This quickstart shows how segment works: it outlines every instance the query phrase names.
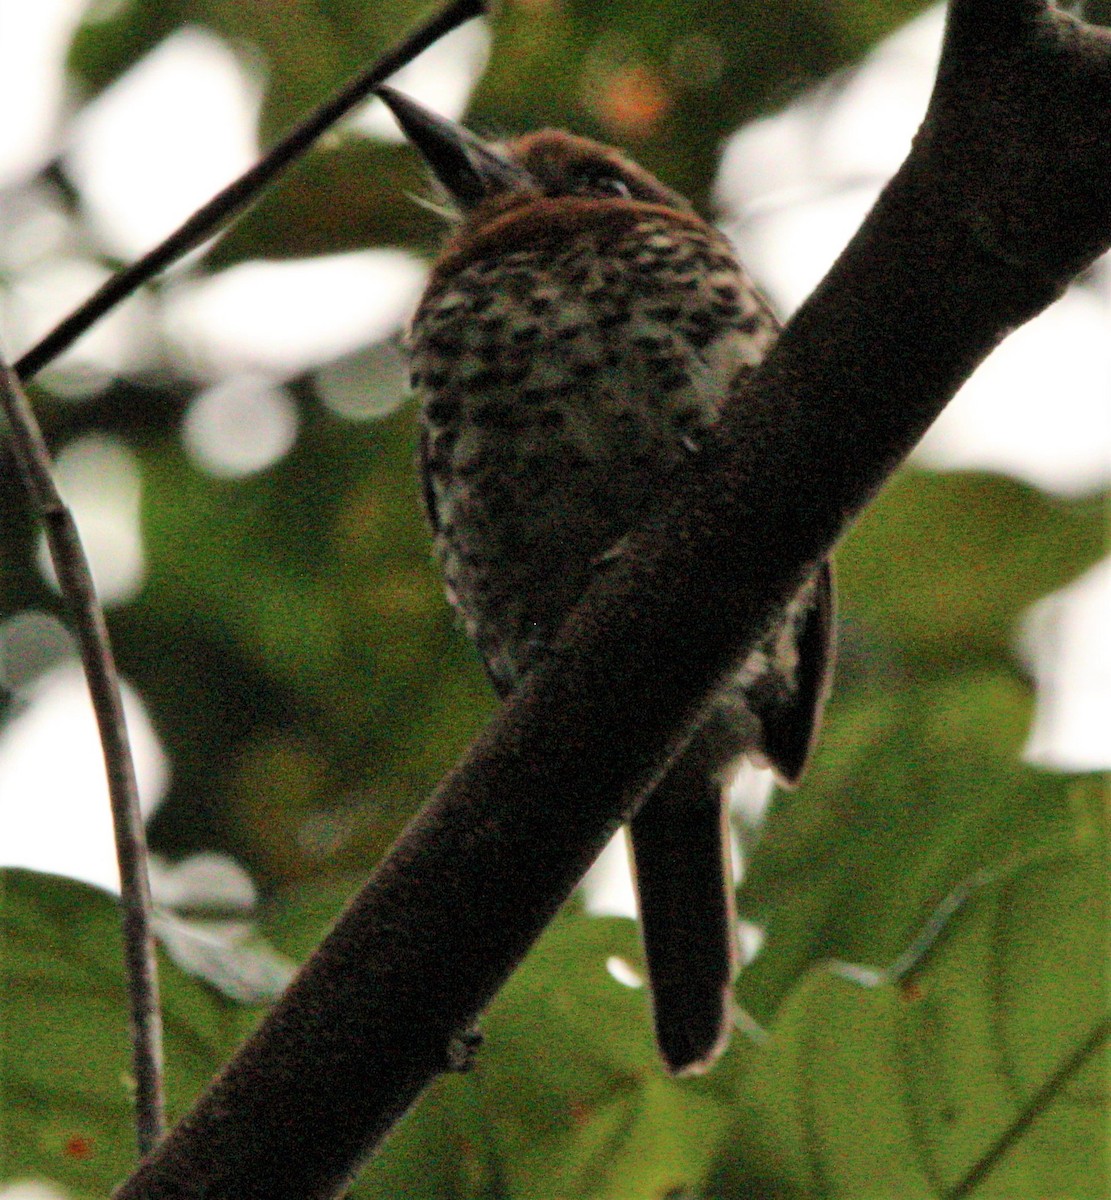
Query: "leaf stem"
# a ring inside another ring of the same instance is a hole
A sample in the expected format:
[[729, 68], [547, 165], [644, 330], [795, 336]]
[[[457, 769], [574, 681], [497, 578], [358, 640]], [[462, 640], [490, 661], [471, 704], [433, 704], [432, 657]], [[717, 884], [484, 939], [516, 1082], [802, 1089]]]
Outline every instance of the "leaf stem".
[[1043, 1083], [1031, 1098], [1026, 1107], [954, 1187], [945, 1193], [944, 1200], [964, 1200], [988, 1176], [1002, 1158], [1057, 1096], [1065, 1085], [1100, 1048], [1111, 1034], [1111, 1016], [1106, 1016]]

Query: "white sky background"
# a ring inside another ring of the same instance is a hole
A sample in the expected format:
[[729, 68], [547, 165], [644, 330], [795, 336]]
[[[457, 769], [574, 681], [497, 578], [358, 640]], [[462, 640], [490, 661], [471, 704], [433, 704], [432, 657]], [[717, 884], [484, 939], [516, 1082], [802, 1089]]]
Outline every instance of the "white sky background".
[[[83, 4], [80, 0], [0, 0], [0, 44], [14, 48], [0, 77], [0, 192], [61, 151], [107, 250], [131, 258], [149, 247], [255, 158], [259, 84], [217, 38], [196, 28], [175, 34], [73, 122], [66, 122], [62, 54]], [[163, 337], [186, 352], [199, 392], [183, 428], [187, 447], [204, 468], [230, 476], [263, 469], [287, 451], [296, 435], [295, 412], [281, 386], [290, 377], [384, 336], [401, 324], [421, 287], [422, 265], [400, 250], [371, 250], [291, 263], [244, 264], [199, 281], [180, 271], [159, 312], [148, 301], [131, 302], [68, 357], [76, 388], [143, 359]], [[940, 38], [941, 12], [933, 9], [890, 39], [856, 73], [739, 132], [728, 144], [718, 185], [721, 206], [744, 259], [784, 313], [796, 306], [833, 260], [904, 153], [928, 98]], [[1006, 342], [948, 408], [915, 456], [924, 466], [985, 468], [1009, 473], [1061, 495], [1079, 495], [1111, 483], [1111, 272], [1105, 261], [1092, 278]], [[22, 710], [0, 733], [0, 863], [32, 865], [115, 886], [102, 771], [77, 677], [61, 669], [18, 684]], [[1035, 607], [1020, 642], [1039, 682], [1039, 706], [1028, 754], [1037, 762], [1071, 768], [1111, 767], [1111, 568], [1106, 563], [1073, 587]], [[124, 601], [141, 586], [144, 565], [137, 516], [141, 480], [123, 445], [85, 438], [63, 453], [60, 467], [108, 601]], [[0, 264], [16, 276], [11, 295], [0, 308], [0, 337], [8, 354], [20, 353], [90, 290], [98, 269], [67, 243], [64, 222], [44, 208], [10, 214], [11, 246], [0, 250]], [[474, 22], [408, 70], [404, 88], [446, 115], [459, 116], [489, 47], [484, 27]], [[137, 696], [130, 696], [147, 806], [158, 803], [169, 772]], [[371, 106], [355, 124], [374, 135], [395, 136], [380, 106]], [[598, 908], [629, 912], [628, 884], [620, 884]], [[0, 620], [0, 685], [4, 684], [5, 626]]]

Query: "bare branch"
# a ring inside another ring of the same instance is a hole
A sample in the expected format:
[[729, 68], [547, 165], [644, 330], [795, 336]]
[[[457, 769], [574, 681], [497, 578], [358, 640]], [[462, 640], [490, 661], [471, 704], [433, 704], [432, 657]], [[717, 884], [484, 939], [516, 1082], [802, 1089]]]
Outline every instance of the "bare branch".
[[570, 616], [549, 658], [531, 675], [412, 824], [262, 1025], [163, 1145], [118, 1192], [118, 1197], [332, 1196], [451, 1057], [452, 1039], [470, 1026], [577, 883], [581, 874], [687, 736], [704, 697], [725, 669], [749, 650], [816, 561], [825, 556], [961, 384], [1006, 333], [1044, 308], [1111, 242], [1111, 38], [1033, 0], [954, 0], [935, 93], [911, 154], [837, 264], [792, 321], [738, 403], [721, 420], [726, 432], [655, 520], [642, 529]]
[[162, 1036], [145, 835], [118, 677], [103, 614], [75, 522], [54, 484], [48, 451], [19, 380], [7, 363], [0, 359], [0, 402], [9, 420], [14, 453], [33, 504], [43, 522], [50, 554], [61, 590], [73, 618], [100, 737], [106, 770], [121, 888], [122, 928], [136, 1094], [136, 1125], [140, 1155], [149, 1152], [162, 1136], [164, 1125], [162, 1073]]
[[340, 89], [286, 135], [266, 155], [187, 219], [178, 229], [134, 264], [111, 277], [87, 300], [14, 364], [17, 373], [25, 382], [62, 353], [103, 316], [171, 264], [225, 228], [248, 210], [280, 175], [308, 151], [314, 142], [387, 78], [444, 35], [484, 11], [484, 0], [454, 0], [411, 33], [405, 40]]

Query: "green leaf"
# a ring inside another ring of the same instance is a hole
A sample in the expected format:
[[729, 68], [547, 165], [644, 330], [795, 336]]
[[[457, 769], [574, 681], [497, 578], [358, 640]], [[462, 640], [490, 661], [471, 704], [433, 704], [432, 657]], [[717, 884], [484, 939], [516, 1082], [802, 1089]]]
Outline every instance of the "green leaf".
[[905, 468], [893, 478], [839, 548], [836, 559], [851, 655], [862, 637], [889, 639], [901, 653], [926, 664], [968, 663], [970, 659], [1001, 660], [1010, 652], [1020, 615], [1037, 599], [1075, 579], [1106, 554], [1106, 494], [1065, 501], [1014, 480], [976, 472], [934, 473]]
[[821, 751], [801, 789], [776, 800], [739, 892], [741, 914], [765, 927], [767, 946], [740, 978], [740, 999], [759, 1021], [766, 1021], [801, 974], [812, 964], [834, 957], [883, 967], [895, 960], [951, 890], [983, 869], [997, 869], [1066, 844], [1074, 832], [1068, 778], [1026, 767], [1017, 760], [1030, 714], [1027, 688], [1002, 671], [972, 670], [928, 679], [899, 691], [862, 690], [831, 712]]
[[[131, 1096], [130, 1048], [122, 980], [119, 923], [116, 902], [106, 894], [74, 881], [18, 870], [0, 872], [0, 1121], [0, 1178], [44, 1177], [66, 1188], [72, 1197], [101, 1200], [135, 1165], [136, 1155]], [[167, 1068], [167, 1105], [171, 1119], [178, 1117], [255, 1020], [253, 1011], [232, 1004], [160, 958]]]
[[774, 1181], [762, 1195], [831, 1198], [903, 1197], [942, 1200], [1001, 1138], [1033, 1111], [1036, 1115], [973, 1194], [978, 1197], [1090, 1200], [1107, 1195], [1107, 1047], [1093, 1054], [1077, 1074], [1035, 1105], [1035, 1095], [1106, 1018], [1107, 859], [1098, 786], [1076, 785], [1071, 796], [1079, 817], [1071, 844], [977, 886], [909, 972], [878, 987], [866, 987], [818, 966], [811, 968], [777, 1013], [768, 1043], [751, 1056], [733, 1143], [720, 1162], [708, 1195], [721, 1200], [752, 1195], [755, 1182]]
[[550, 929], [496, 1001], [483, 1027], [488, 1042], [474, 1076], [482, 1093], [484, 1110], [512, 1195], [537, 1200], [550, 1196], [603, 1198], [661, 1194], [699, 1179], [709, 1159], [711, 1146], [727, 1124], [728, 1094], [718, 1081], [677, 1082], [664, 1076], [654, 1045], [646, 993], [617, 982], [606, 967], [609, 958], [640, 964], [639, 940], [632, 922], [587, 917], [570, 910]]
[[125, 0], [113, 7], [107, 19], [99, 16], [93, 7], [92, 19], [87, 18], [77, 30], [70, 44], [67, 66], [70, 73], [80, 81], [89, 97], [97, 95], [142, 58], [167, 36], [186, 23], [196, 22], [196, 7], [187, 0]]
[[474, 1085], [467, 1077], [453, 1076], [438, 1080], [390, 1136], [383, 1149], [362, 1172], [350, 1191], [351, 1200], [395, 1200], [399, 1197], [417, 1196], [435, 1200], [496, 1200], [507, 1195], [497, 1173], [497, 1163], [490, 1150]]

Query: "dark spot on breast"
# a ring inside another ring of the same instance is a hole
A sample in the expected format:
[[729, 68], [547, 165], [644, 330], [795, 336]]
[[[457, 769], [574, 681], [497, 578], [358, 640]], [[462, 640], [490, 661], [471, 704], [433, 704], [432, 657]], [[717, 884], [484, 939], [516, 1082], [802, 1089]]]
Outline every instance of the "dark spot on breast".
[[671, 345], [646, 358], [647, 366], [654, 375], [661, 378], [681, 369], [682, 355], [675, 352]]
[[671, 340], [667, 334], [639, 334], [630, 339], [633, 345], [639, 349], [648, 353], [657, 352]]
[[514, 328], [510, 334], [510, 339], [516, 344], [521, 345], [525, 345], [534, 341], [540, 336], [541, 331], [539, 326], [535, 325], [525, 325]]
[[444, 424], [451, 423], [457, 420], [460, 414], [461, 406], [459, 399], [455, 397], [443, 396], [434, 398], [425, 403], [423, 412], [426, 420], [433, 424]]
[[705, 415], [700, 409], [692, 407], [684, 407], [673, 414], [671, 421], [674, 428], [681, 431], [687, 431], [698, 428], [703, 424]]
[[479, 326], [485, 335], [490, 336], [497, 335], [506, 325], [508, 321], [508, 317], [503, 313], [496, 314], [482, 317], [478, 322]]
[[647, 310], [647, 315], [668, 324], [674, 323], [680, 316], [681, 310], [678, 305], [670, 304], [651, 308]]
[[422, 339], [422, 349], [445, 356], [455, 356], [459, 350], [459, 338], [446, 336], [439, 332], [435, 332]]
[[530, 366], [528, 363], [520, 362], [515, 362], [511, 365], [502, 369], [502, 380], [505, 385], [512, 386], [517, 386], [523, 381], [529, 372]]
[[751, 335], [756, 333], [764, 324], [764, 319], [761, 313], [757, 311], [750, 314], [745, 317], [738, 322], [736, 327], [743, 333]]
[[694, 328], [707, 329], [716, 328], [718, 323], [712, 315], [704, 310], [697, 309], [687, 313], [683, 323], [684, 328]]
[[504, 378], [502, 372], [494, 367], [486, 367], [467, 377], [465, 381], [466, 390], [470, 392], [479, 392], [498, 385], [502, 383]]
[[561, 429], [565, 426], [566, 418], [562, 410], [555, 408], [549, 408], [538, 412], [536, 419], [536, 425], [543, 430], [550, 431]]
[[707, 324], [703, 326], [697, 326], [684, 331], [686, 339], [694, 349], [702, 350], [714, 339], [714, 330], [712, 325]]
[[535, 291], [537, 284], [536, 272], [527, 272], [515, 277], [510, 281], [510, 285], [506, 290], [516, 303], [528, 304], [536, 298]]
[[553, 306], [553, 299], [548, 296], [534, 296], [528, 302], [527, 307], [529, 311], [535, 315], [539, 315], [548, 311]]
[[505, 401], [489, 401], [474, 406], [470, 414], [472, 422], [480, 428], [508, 430], [520, 427], [520, 421], [513, 407]]

